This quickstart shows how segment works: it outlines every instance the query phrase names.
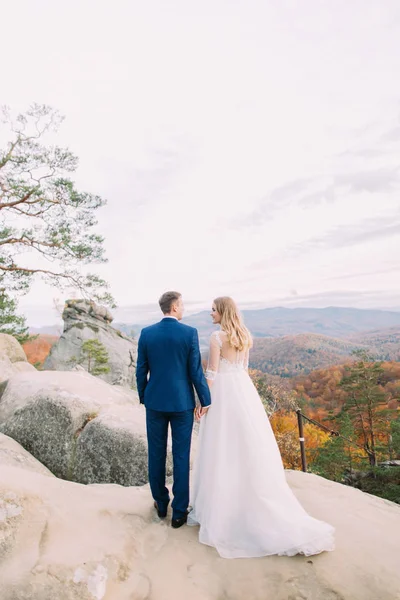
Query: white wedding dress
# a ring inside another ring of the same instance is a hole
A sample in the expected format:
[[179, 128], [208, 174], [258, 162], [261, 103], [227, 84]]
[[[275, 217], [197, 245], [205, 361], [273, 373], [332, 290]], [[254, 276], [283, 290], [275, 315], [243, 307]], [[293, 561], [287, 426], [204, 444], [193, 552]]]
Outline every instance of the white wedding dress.
[[211, 335], [209, 360], [206, 377], [213, 380], [211, 391], [212, 404], [207, 414], [201, 419], [191, 498], [191, 511], [188, 517], [188, 525], [200, 525], [199, 541], [216, 548], [222, 558], [258, 557], [277, 554], [290, 556], [301, 553], [307, 556], [334, 549], [334, 531], [333, 526], [310, 517], [300, 504], [287, 484], [279, 450], [269, 421], [257, 392], [247, 372], [248, 352], [237, 352], [229, 345], [226, 333], [217, 331]]

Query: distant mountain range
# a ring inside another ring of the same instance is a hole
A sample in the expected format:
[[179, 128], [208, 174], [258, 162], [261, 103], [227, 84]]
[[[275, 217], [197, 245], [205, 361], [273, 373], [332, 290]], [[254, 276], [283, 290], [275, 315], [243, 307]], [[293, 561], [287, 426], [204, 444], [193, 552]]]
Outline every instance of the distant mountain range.
[[[380, 360], [400, 361], [400, 312], [346, 308], [304, 309], [273, 308], [267, 309], [243, 311], [245, 321], [254, 337], [254, 347], [250, 356], [250, 366], [263, 372], [284, 377], [293, 377], [333, 365], [342, 364], [350, 360], [355, 349], [365, 348]], [[210, 334], [216, 329], [207, 311], [184, 318], [184, 322], [198, 329], [202, 353], [207, 353]], [[138, 325], [114, 323], [113, 326], [129, 334], [134, 331], [137, 336], [145, 325]], [[60, 335], [60, 326], [52, 328], [46, 327], [34, 330], [35, 333]], [[31, 353], [41, 353], [32, 347]]]
[[[256, 341], [251, 356], [251, 366], [272, 374], [289, 377], [346, 361], [354, 349], [364, 346], [381, 359], [400, 361], [400, 312], [392, 311], [329, 307], [324, 309], [314, 308], [277, 308], [242, 311], [245, 321]], [[208, 310], [184, 318], [184, 322], [198, 329], [202, 352], [207, 352], [210, 334], [217, 328], [212, 324]], [[112, 323], [114, 327], [131, 335], [132, 329], [137, 337], [145, 324]], [[60, 335], [60, 326], [36, 329], [31, 332]]]
[[[255, 310], [243, 310], [243, 316], [246, 324], [255, 338], [262, 337], [276, 337], [306, 333], [320, 334], [332, 337], [345, 338], [352, 334], [357, 334], [375, 330], [385, 329], [393, 327], [400, 327], [400, 312], [371, 309], [340, 308], [336, 307], [321, 308], [288, 308], [278, 307]], [[208, 311], [204, 311], [187, 317], [182, 321], [197, 328], [202, 346], [208, 345], [208, 339], [215, 327], [212, 323]], [[133, 329], [138, 336], [145, 324], [119, 324], [113, 326], [127, 332]]]
[[302, 374], [306, 374], [314, 370], [328, 367], [345, 363], [353, 359], [352, 353], [358, 349], [365, 349], [377, 360], [400, 362], [400, 327], [349, 335], [348, 338], [336, 338], [315, 334], [300, 334], [293, 336], [286, 336], [275, 338], [255, 338], [253, 348], [250, 354], [250, 366], [263, 372], [284, 377], [292, 377]]
[[349, 361], [352, 352], [361, 346], [344, 340], [316, 334], [299, 334], [294, 336], [285, 336], [277, 338], [263, 338], [254, 340], [254, 346], [250, 354], [250, 367], [270, 374], [285, 377], [293, 377], [300, 374], [305, 374], [314, 370]]
[[381, 360], [394, 361], [400, 362], [400, 328], [392, 327], [387, 329], [375, 330], [351, 335], [347, 338], [352, 343], [364, 345], [370, 348]]

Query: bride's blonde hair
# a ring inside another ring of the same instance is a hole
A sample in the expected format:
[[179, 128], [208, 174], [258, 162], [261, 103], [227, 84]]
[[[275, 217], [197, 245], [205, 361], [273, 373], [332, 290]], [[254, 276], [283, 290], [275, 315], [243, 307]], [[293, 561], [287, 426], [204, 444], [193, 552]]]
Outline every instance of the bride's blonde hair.
[[253, 344], [251, 335], [244, 323], [242, 317], [236, 304], [232, 298], [224, 296], [226, 297], [219, 297], [214, 300], [215, 307], [221, 317], [221, 328], [227, 335], [229, 344], [238, 351], [242, 351], [253, 346]]

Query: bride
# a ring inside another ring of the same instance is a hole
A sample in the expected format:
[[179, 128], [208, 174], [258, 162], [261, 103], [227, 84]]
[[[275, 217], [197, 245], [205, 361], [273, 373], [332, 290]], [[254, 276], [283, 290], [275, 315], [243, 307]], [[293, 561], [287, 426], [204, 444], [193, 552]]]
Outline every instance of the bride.
[[220, 324], [220, 330], [211, 334], [209, 358], [206, 374], [212, 397], [211, 409], [197, 409], [197, 417], [201, 419], [191, 502], [192, 509], [188, 517], [188, 525], [200, 525], [199, 542], [216, 548], [222, 558], [260, 557], [274, 554], [291, 556], [300, 553], [307, 556], [334, 549], [334, 528], [309, 516], [300, 504], [287, 484], [279, 450], [267, 416], [257, 392], [247, 372], [252, 338], [242, 320], [236, 305], [230, 297], [221, 297], [214, 300], [211, 314], [214, 324]]

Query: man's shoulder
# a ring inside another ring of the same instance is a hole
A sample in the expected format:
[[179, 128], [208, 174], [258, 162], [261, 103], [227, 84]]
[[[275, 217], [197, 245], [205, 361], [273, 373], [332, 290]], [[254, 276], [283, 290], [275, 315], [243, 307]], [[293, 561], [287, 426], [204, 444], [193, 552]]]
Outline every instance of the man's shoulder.
[[[197, 329], [180, 321], [177, 323], [178, 327], [167, 328], [169, 332], [175, 331], [176, 334], [183, 335], [189, 338], [193, 338], [195, 334], [198, 334]], [[154, 335], [158, 334], [163, 335], [165, 332], [166, 328], [162, 326], [162, 321], [161, 321], [154, 324], [144, 327], [141, 331], [140, 335], [144, 337], [150, 336], [150, 338]]]
[[191, 335], [193, 336], [196, 331], [197, 334], [197, 329], [184, 323], [180, 322], [179, 323], [180, 325], [186, 333]]
[[140, 335], [141, 335], [154, 331], [158, 329], [160, 324], [158, 321], [157, 323], [150, 325], [147, 326], [141, 329]]

